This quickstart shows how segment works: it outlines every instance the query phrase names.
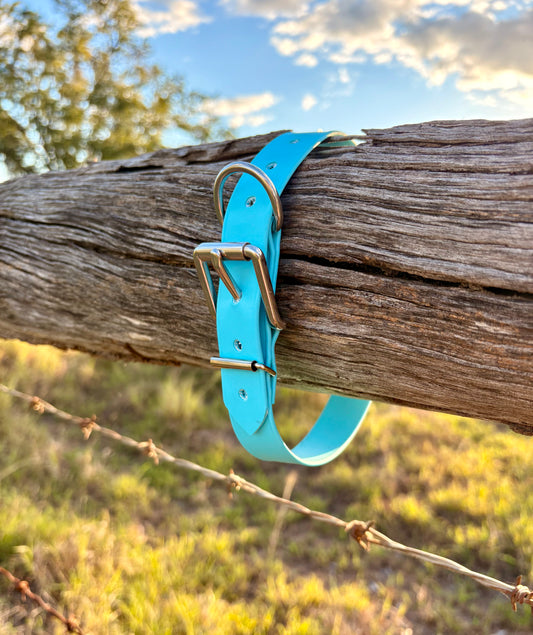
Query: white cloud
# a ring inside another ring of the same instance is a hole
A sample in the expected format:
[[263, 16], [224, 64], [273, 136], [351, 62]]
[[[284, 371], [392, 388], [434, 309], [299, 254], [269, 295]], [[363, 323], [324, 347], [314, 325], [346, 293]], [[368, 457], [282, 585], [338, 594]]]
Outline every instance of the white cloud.
[[313, 108], [318, 102], [317, 98], [313, 95], [308, 93], [302, 99], [301, 106], [304, 111], [307, 111]]
[[498, 21], [478, 13], [466, 13], [456, 19], [443, 18], [412, 30], [404, 39], [406, 50], [406, 63], [416, 69], [432, 83], [439, 84], [452, 74], [457, 75], [456, 85], [458, 89], [467, 92], [474, 91], [495, 91], [517, 103], [523, 100], [533, 106], [533, 9], [516, 18]]
[[339, 64], [362, 64], [368, 61], [368, 56], [362, 53], [354, 55], [348, 55], [344, 53], [338, 52], [333, 52], [329, 54], [329, 60], [334, 63]]
[[265, 92], [259, 94], [239, 96], [231, 98], [221, 98], [209, 100], [206, 107], [206, 111], [218, 116], [226, 116], [236, 114], [247, 114], [266, 109], [276, 104], [279, 100], [276, 96], [269, 92]]
[[263, 112], [278, 103], [279, 98], [270, 92], [265, 92], [260, 94], [248, 95], [244, 95], [231, 98], [225, 98], [211, 99], [206, 101], [203, 108], [206, 113], [221, 117], [229, 117], [229, 122], [231, 126], [238, 128], [244, 125], [248, 125], [257, 128], [273, 118]]
[[335, 100], [349, 97], [354, 93], [356, 80], [358, 73], [353, 71], [349, 72], [345, 66], [342, 66], [326, 76], [326, 82], [322, 94], [323, 99], [330, 102]]
[[309, 67], [315, 67], [318, 63], [317, 57], [308, 53], [303, 53], [295, 59], [295, 64], [297, 65]]
[[282, 16], [299, 16], [304, 15], [308, 7], [308, 3], [300, 0], [222, 0], [222, 4], [231, 12], [241, 15], [251, 15], [264, 17], [271, 20]]
[[[303, 15], [279, 21], [272, 28], [271, 42], [280, 54], [294, 58], [296, 64], [307, 56], [317, 59], [324, 57], [331, 62], [344, 65], [369, 60], [377, 64], [399, 63], [418, 72], [432, 85], [440, 85], [452, 76], [458, 89], [468, 93], [475, 91], [526, 105], [533, 104], [533, 10], [530, 0], [401, 0], [326, 0], [314, 5]], [[339, 82], [350, 77], [339, 75]]]
[[282, 38], [274, 36], [271, 38], [271, 42], [281, 55], [287, 56], [291, 56], [295, 54], [301, 50], [301, 49], [298, 43], [288, 38]]
[[467, 95], [468, 100], [474, 103], [487, 107], [491, 108], [495, 108], [499, 106], [499, 102], [497, 98], [493, 95], [486, 95], [480, 96], [475, 93], [471, 93]]
[[256, 128], [261, 126], [273, 119], [273, 116], [262, 114], [258, 115], [253, 115], [249, 116], [246, 122], [249, 126]]
[[196, 2], [192, 0], [165, 0], [160, 3], [165, 9], [155, 9], [150, 7], [151, 0], [136, 0], [133, 5], [140, 25], [138, 32], [141, 37], [152, 37], [160, 34], [173, 33], [184, 31], [204, 23], [212, 22], [212, 18], [201, 14]]
[[347, 84], [350, 83], [350, 77], [348, 72], [346, 68], [341, 68], [339, 69], [338, 78], [339, 82], [343, 84]]

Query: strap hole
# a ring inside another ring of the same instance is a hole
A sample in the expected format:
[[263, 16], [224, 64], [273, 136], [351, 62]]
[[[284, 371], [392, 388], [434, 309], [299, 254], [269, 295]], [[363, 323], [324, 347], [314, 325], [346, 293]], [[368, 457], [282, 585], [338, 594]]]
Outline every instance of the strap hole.
[[247, 207], [251, 207], [255, 204], [256, 200], [256, 197], [252, 196], [246, 200], [246, 205]]
[[233, 343], [234, 347], [237, 351], [242, 351], [243, 347], [242, 342], [237, 339], [235, 339]]
[[269, 170], [271, 170], [278, 166], [276, 162], [271, 162], [265, 167]]
[[239, 397], [243, 400], [245, 401], [249, 398], [248, 397], [246, 390], [242, 389], [241, 388], [238, 392]]

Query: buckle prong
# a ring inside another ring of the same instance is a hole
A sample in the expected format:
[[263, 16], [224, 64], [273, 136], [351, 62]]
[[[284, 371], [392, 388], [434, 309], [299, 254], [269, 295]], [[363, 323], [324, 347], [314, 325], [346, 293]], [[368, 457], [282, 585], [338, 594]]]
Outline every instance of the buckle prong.
[[210, 250], [210, 257], [211, 263], [214, 269], [218, 274], [220, 278], [230, 292], [234, 300], [237, 301], [242, 297], [242, 293], [233, 280], [227, 269], [223, 264], [223, 254], [220, 248], [215, 247]]

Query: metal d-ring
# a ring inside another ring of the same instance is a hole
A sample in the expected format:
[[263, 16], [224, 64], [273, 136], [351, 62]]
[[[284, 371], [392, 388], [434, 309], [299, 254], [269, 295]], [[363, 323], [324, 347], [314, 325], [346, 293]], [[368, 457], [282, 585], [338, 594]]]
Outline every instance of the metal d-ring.
[[215, 180], [213, 190], [215, 210], [220, 223], [223, 224], [225, 211], [223, 201], [223, 190], [225, 181], [231, 174], [238, 173], [244, 173], [256, 178], [265, 190], [271, 203], [276, 221], [276, 230], [279, 231], [283, 223], [283, 214], [281, 202], [279, 195], [274, 184], [264, 171], [252, 164], [242, 161], [238, 161], [229, 164], [220, 171]]

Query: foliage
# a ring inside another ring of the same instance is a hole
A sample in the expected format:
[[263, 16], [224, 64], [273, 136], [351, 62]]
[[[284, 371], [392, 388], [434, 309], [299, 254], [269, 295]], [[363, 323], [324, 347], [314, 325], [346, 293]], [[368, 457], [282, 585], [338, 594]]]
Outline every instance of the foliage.
[[[230, 500], [220, 485], [167, 465], [158, 465], [94, 435], [84, 444], [79, 431], [28, 410], [23, 404], [0, 394], [0, 564], [29, 579], [34, 590], [47, 594], [64, 613], [75, 612], [91, 634], [164, 633], [393, 634], [531, 632], [532, 618], [524, 606], [514, 614], [506, 598], [466, 580], [376, 548], [365, 554], [339, 530], [288, 513], [278, 543], [270, 545], [278, 509], [241, 491]], [[528, 477], [533, 467], [531, 440], [511, 433], [504, 426], [376, 404], [358, 437], [341, 458], [320, 469], [299, 468], [293, 499], [343, 518], [375, 519], [379, 529], [402, 542], [440, 553], [511, 583], [519, 572], [527, 585], [533, 581], [533, 495]], [[41, 396], [67, 410], [84, 415], [98, 414], [102, 422], [139, 439], [152, 438], [174, 453], [226, 472], [231, 468], [272, 491], [281, 492], [290, 467], [259, 462], [247, 456], [234, 439], [220, 397], [219, 375], [208, 371], [110, 362], [50, 348], [5, 341], [0, 344], [0, 367], [3, 383]], [[62, 633], [65, 629], [37, 613], [17, 608], [17, 601], [0, 579], [0, 635]], [[287, 433], [301, 432], [324, 398], [283, 389], [279, 397], [277, 418]]]
[[136, 35], [137, 20], [129, 0], [53, 0], [54, 25], [47, 24], [43, 18], [20, 3], [0, 0], [0, 155], [12, 173], [72, 168], [90, 160], [115, 159], [154, 150], [161, 146], [161, 134], [167, 128], [176, 127], [190, 133], [199, 140], [206, 140], [214, 134], [223, 134], [216, 119], [202, 112], [203, 95], [187, 89], [182, 79], [167, 77], [157, 65], [150, 63], [150, 50]]

